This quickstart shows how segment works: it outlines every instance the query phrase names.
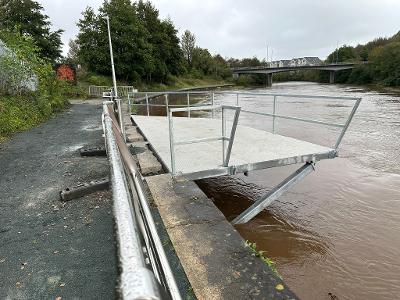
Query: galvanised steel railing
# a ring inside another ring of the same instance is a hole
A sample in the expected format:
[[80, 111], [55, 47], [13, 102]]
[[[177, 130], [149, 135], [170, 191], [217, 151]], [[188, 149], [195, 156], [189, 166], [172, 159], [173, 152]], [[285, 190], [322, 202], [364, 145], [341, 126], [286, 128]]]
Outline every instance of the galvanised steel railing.
[[[150, 107], [165, 107], [168, 115], [169, 108], [184, 107], [187, 109], [180, 111], [187, 111], [187, 117], [191, 118], [191, 112], [193, 107], [198, 107], [215, 106], [215, 95], [232, 95], [237, 107], [243, 102], [245, 103], [246, 99], [243, 99], [243, 96], [256, 96], [273, 97], [272, 113], [266, 113], [242, 108], [241, 112], [264, 116], [272, 118], [272, 133], [276, 134], [276, 119], [283, 119], [338, 128], [342, 129], [335, 142], [333, 149], [337, 150], [346, 132], [361, 101], [361, 98], [357, 97], [329, 96], [305, 95], [295, 94], [273, 93], [239, 92], [227, 91], [169, 91], [165, 92], [148, 92], [128, 93], [128, 110], [131, 111], [133, 107], [146, 107], [146, 114], [150, 117]], [[317, 100], [328, 100], [355, 101], [352, 109], [345, 123], [339, 123], [327, 122], [322, 120], [296, 117], [288, 115], [277, 114], [278, 98], [291, 98], [306, 99], [314, 101]], [[170, 104], [169, 95], [177, 95], [186, 96], [186, 104]], [[205, 96], [205, 101], [198, 104], [191, 104], [192, 96]], [[154, 103], [150, 103], [150, 99], [157, 98], [164, 97], [164, 104]], [[214, 118], [214, 109], [212, 109], [212, 118]], [[200, 111], [205, 109], [196, 109]]]
[[[176, 173], [175, 146], [214, 141], [222, 141], [222, 166], [227, 167], [229, 164], [230, 157], [235, 135], [241, 108], [236, 106], [219, 105], [221, 106], [202, 106], [194, 107], [174, 108], [168, 110], [169, 132], [170, 149], [171, 161], [171, 172], [174, 176]], [[187, 111], [190, 115], [190, 111], [210, 110], [213, 111], [220, 108], [222, 109], [222, 119], [221, 117], [222, 125], [222, 131], [221, 136], [196, 139], [175, 141], [174, 136], [173, 113], [178, 112], [183, 112]], [[226, 123], [225, 110], [234, 110], [235, 112], [232, 128], [231, 130], [230, 137], [226, 137]], [[230, 142], [226, 148], [226, 141]]]
[[161, 241], [157, 231], [155, 223], [150, 210], [149, 202], [144, 191], [144, 185], [142, 177], [135, 163], [123, 138], [122, 131], [115, 115], [114, 101], [108, 101], [103, 103], [103, 113], [102, 117], [107, 153], [110, 165], [111, 174], [110, 178], [113, 195], [113, 207], [116, 226], [120, 267], [121, 271], [119, 283], [120, 295], [122, 299], [167, 299], [180, 300], [181, 297]]
[[[113, 87], [107, 86], [100, 86], [90, 85], [88, 88], [88, 94], [89, 96], [98, 97], [102, 97], [104, 91], [105, 92], [111, 92], [113, 91]], [[119, 97], [124, 97], [124, 98], [128, 97], [128, 94], [131, 93], [135, 92], [137, 90], [132, 86], [118, 86], [118, 93]]]

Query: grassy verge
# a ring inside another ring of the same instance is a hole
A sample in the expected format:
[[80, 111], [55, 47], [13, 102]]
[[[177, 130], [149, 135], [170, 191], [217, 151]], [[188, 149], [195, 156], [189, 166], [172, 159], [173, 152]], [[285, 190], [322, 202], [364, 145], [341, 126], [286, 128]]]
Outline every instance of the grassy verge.
[[142, 83], [135, 86], [138, 90], [154, 91], [159, 91], [174, 90], [201, 86], [218, 85], [228, 84], [232, 82], [226, 80], [218, 79], [210, 77], [199, 78], [195, 78], [188, 76], [181, 76], [179, 77], [173, 77], [168, 84], [157, 83], [147, 84]]
[[5, 140], [15, 133], [27, 130], [47, 120], [53, 114], [62, 110], [67, 103], [64, 99], [56, 102], [48, 102], [47, 99], [38, 99], [30, 95], [25, 95], [23, 96], [0, 96], [0, 142]]
[[[131, 85], [140, 91], [161, 91], [174, 90], [201, 86], [220, 85], [228, 84], [233, 83], [232, 81], [211, 77], [196, 78], [192, 76], [188, 75], [178, 76], [180, 77], [173, 76], [169, 76], [167, 83], [152, 83], [138, 82], [134, 83], [130, 82], [118, 81], [118, 86], [124, 86]], [[98, 75], [82, 71], [78, 76], [78, 81], [77, 86], [71, 88], [78, 93], [70, 97], [86, 97], [89, 85], [104, 86], [112, 87], [112, 78], [107, 76]]]

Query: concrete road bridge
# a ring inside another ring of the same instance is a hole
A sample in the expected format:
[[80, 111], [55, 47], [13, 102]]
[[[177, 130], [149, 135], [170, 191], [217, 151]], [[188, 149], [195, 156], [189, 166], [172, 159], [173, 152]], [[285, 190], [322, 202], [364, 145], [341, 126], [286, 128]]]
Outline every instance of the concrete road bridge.
[[344, 70], [351, 69], [355, 67], [356, 63], [338, 63], [336, 64], [328, 64], [312, 65], [292, 66], [274, 67], [264, 66], [250, 67], [232, 68], [233, 76], [237, 77], [241, 74], [266, 74], [267, 78], [267, 86], [272, 86], [272, 78], [274, 73], [303, 70], [321, 70], [330, 72], [330, 83], [334, 83], [335, 77], [335, 73], [339, 71]]

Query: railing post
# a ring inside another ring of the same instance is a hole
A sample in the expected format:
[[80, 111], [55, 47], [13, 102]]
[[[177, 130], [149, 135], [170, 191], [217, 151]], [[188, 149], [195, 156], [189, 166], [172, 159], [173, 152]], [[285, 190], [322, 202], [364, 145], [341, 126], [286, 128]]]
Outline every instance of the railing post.
[[166, 111], [167, 116], [169, 112], [169, 105], [168, 94], [165, 94], [165, 97]]
[[228, 148], [227, 149], [225, 159], [223, 165], [224, 167], [228, 167], [232, 149], [233, 144], [236, 132], [236, 128], [237, 128], [240, 111], [240, 107], [237, 107], [235, 110], [234, 120], [233, 123], [229, 140]]
[[225, 161], [225, 151], [226, 145], [225, 145], [226, 127], [226, 122], [224, 114], [224, 107], [222, 107], [222, 165], [224, 165]]
[[187, 113], [189, 119], [191, 117], [190, 106], [190, 96], [188, 92], [187, 95], [187, 100], [188, 114]]
[[171, 111], [168, 111], [169, 130], [170, 151], [171, 163], [171, 169], [172, 175], [175, 175], [175, 157], [174, 144], [173, 125], [173, 116]]
[[128, 92], [128, 113], [131, 114], [131, 106], [130, 95]]
[[237, 93], [236, 106], [239, 106], [239, 93]]
[[276, 116], [275, 118], [276, 112], [276, 107], [277, 97], [275, 94], [273, 102], [273, 114], [272, 133], [275, 134], [275, 122]]
[[126, 141], [125, 130], [124, 121], [122, 113], [122, 110], [121, 99], [117, 98], [119, 99], [115, 99], [117, 104], [117, 108], [119, 119], [119, 123], [122, 135], [124, 139], [124, 141]]
[[146, 101], [147, 115], [148, 117], [149, 115], [149, 102], [148, 95], [146, 92], [145, 97]]
[[[212, 93], [212, 106], [214, 106], [215, 97], [215, 93]], [[212, 109], [212, 118], [214, 118], [214, 109]]]
[[350, 114], [335, 144], [334, 149], [337, 150], [352, 120], [354, 116], [354, 115], [358, 108], [361, 101], [361, 98], [359, 98], [354, 105]]

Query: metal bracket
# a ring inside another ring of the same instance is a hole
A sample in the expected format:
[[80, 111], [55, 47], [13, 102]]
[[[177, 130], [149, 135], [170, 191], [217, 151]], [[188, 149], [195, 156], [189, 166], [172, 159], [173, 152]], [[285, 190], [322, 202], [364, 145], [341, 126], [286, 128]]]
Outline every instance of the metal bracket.
[[65, 190], [60, 191], [60, 200], [63, 201], [69, 201], [73, 199], [87, 195], [101, 190], [105, 190], [109, 188], [109, 182], [108, 178], [104, 178], [99, 180], [94, 180], [88, 183], [83, 183], [73, 187], [64, 189]]
[[293, 173], [274, 188], [263, 196], [252, 205], [233, 220], [232, 224], [236, 225], [237, 224], [247, 223], [249, 221], [257, 215], [268, 206], [275, 200], [279, 198], [282, 194], [288, 190], [302, 179], [304, 178], [314, 170], [314, 163], [310, 162], [311, 163], [307, 163]]
[[104, 146], [88, 146], [80, 149], [80, 155], [83, 156], [106, 156], [106, 150]]

